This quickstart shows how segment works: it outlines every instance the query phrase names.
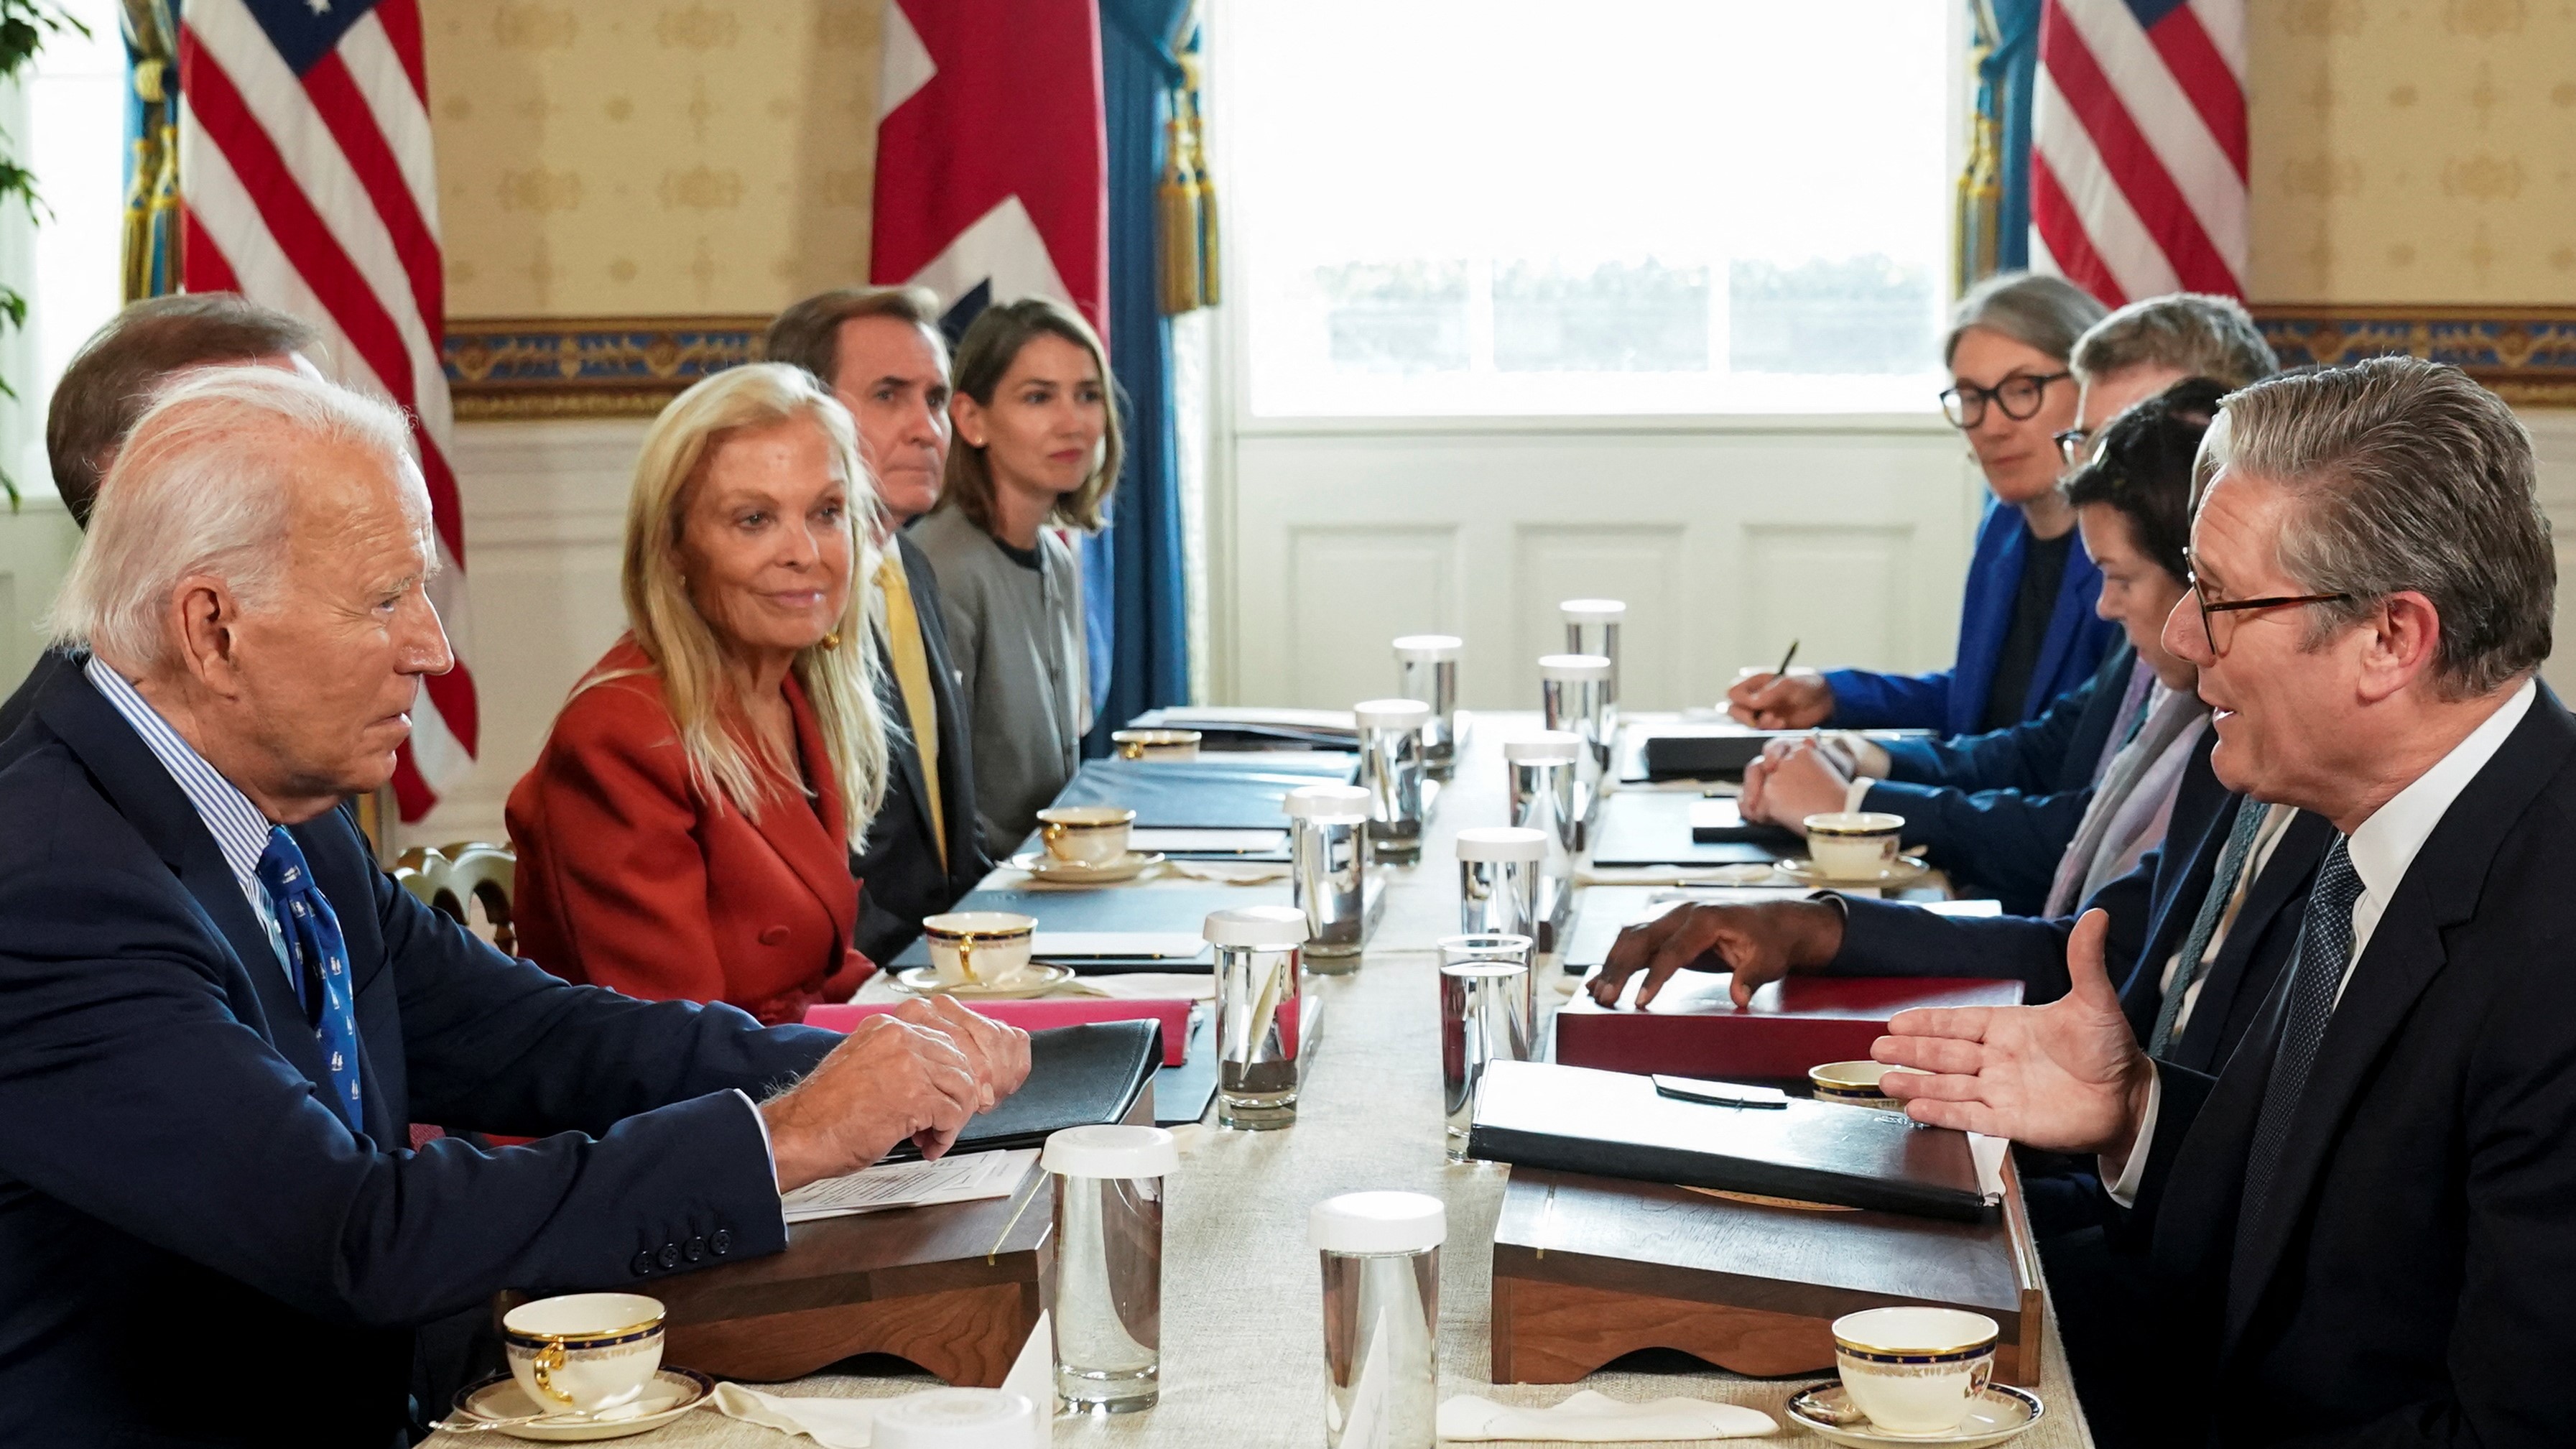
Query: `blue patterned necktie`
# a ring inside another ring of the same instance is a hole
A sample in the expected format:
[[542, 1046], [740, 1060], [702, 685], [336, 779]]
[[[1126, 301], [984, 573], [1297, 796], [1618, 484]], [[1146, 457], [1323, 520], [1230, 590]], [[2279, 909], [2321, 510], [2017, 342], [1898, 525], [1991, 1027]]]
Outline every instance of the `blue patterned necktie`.
[[2242, 800], [2207, 892], [2187, 936], [2176, 971], [2162, 1001], [2147, 1044], [2148, 1055], [2163, 1058], [2177, 1030], [2181, 1007], [2204, 968], [2204, 959], [2230, 898], [2234, 895], [2256, 839], [2267, 816], [2270, 807], [2248, 797]]
[[2323, 858], [2308, 901], [2296, 951], [2285, 1022], [2262, 1101], [2248, 1159], [2236, 1241], [2240, 1251], [2262, 1219], [2290, 1126], [2335, 1006], [2353, 950], [2352, 911], [2363, 889], [2343, 838], [2338, 836]]
[[335, 912], [313, 881], [305, 859], [289, 831], [274, 825], [255, 872], [274, 904], [299, 1000], [324, 1052], [330, 1080], [329, 1102], [352, 1132], [363, 1132], [358, 1039], [351, 996], [347, 952]]

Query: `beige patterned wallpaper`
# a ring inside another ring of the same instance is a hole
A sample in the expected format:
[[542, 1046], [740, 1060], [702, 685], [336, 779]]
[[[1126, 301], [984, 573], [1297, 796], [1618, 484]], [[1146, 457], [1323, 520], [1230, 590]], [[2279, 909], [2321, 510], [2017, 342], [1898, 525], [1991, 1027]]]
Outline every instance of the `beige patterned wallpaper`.
[[765, 313], [802, 294], [865, 279], [882, 0], [426, 0], [424, 15], [451, 317], [636, 317]]
[[2576, 304], [2576, 0], [2248, 0], [2252, 231], [2251, 294], [2263, 302], [2554, 305]]

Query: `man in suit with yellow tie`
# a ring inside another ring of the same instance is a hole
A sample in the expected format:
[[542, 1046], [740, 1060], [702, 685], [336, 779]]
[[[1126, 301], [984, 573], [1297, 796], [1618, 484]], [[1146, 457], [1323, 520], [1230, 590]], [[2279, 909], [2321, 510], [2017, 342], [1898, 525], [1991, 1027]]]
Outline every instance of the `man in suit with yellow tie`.
[[938, 324], [937, 298], [919, 288], [851, 289], [821, 293], [782, 310], [766, 333], [766, 358], [801, 366], [831, 386], [853, 416], [879, 499], [896, 527], [881, 544], [877, 621], [889, 675], [884, 703], [903, 728], [889, 743], [892, 761], [886, 798], [853, 869], [864, 882], [856, 946], [883, 965], [917, 937], [922, 917], [947, 910], [992, 868], [978, 840], [970, 743], [961, 714], [935, 577], [928, 562], [901, 529], [937, 504], [950, 437], [948, 355]]

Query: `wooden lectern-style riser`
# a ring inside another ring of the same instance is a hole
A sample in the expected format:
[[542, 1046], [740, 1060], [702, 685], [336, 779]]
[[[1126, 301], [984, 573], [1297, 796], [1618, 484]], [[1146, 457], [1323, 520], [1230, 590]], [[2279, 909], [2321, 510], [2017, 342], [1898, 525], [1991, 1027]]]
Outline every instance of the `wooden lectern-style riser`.
[[1781, 1204], [1684, 1188], [1524, 1168], [1514, 1169], [1496, 1231], [1492, 1259], [1491, 1379], [1497, 1383], [1572, 1383], [1627, 1353], [1650, 1348], [1676, 1349], [1737, 1373], [1765, 1378], [1833, 1371], [1832, 1321], [1850, 1312], [1895, 1305], [1951, 1306], [1985, 1314], [2000, 1326], [1995, 1378], [2027, 1387], [2039, 1383], [2044, 1317], [2041, 1278], [2016, 1175], [2006, 1160], [2006, 1202], [1999, 1223], [1971, 1224], [1888, 1213]]

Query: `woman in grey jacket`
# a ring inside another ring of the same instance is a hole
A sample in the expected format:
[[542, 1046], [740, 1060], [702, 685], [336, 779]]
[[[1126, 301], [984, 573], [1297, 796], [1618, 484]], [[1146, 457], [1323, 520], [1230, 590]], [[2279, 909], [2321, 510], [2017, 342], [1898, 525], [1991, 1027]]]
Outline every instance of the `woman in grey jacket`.
[[1091, 727], [1082, 593], [1076, 556], [1057, 529], [1096, 530], [1120, 467], [1123, 447], [1105, 355], [1094, 331], [1077, 313], [1047, 298], [1029, 298], [988, 307], [968, 328], [953, 363], [955, 444], [948, 453], [940, 507], [908, 530], [934, 568], [971, 741], [981, 829], [987, 850], [998, 860], [1013, 854], [1077, 767], [1081, 740]]

